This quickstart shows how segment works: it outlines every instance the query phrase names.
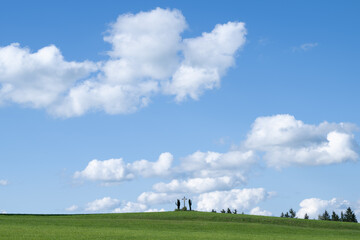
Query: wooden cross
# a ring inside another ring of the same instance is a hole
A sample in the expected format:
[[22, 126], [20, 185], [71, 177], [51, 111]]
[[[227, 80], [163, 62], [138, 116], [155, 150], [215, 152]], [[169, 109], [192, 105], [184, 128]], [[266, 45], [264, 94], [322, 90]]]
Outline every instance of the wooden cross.
[[184, 198], [182, 199], [184, 202], [184, 208], [185, 206], [185, 202], [187, 199], [184, 195]]

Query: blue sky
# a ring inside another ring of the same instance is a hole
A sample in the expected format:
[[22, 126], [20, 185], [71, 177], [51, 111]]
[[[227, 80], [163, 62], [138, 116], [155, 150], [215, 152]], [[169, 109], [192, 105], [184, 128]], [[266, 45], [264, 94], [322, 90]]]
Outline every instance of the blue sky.
[[350, 206], [360, 213], [360, 195], [354, 186], [359, 180], [359, 136], [360, 116], [358, 109], [360, 34], [358, 29], [360, 4], [356, 1], [196, 1], [133, 1], [129, 2], [105, 1], [50, 2], [44, 1], [2, 1], [0, 12], [0, 212], [17, 213], [82, 213], [173, 210], [175, 199], [185, 196], [192, 198], [196, 209], [206, 211], [230, 207], [247, 213], [277, 216], [293, 207], [301, 218], [306, 211], [312, 218], [325, 209], [340, 211]]

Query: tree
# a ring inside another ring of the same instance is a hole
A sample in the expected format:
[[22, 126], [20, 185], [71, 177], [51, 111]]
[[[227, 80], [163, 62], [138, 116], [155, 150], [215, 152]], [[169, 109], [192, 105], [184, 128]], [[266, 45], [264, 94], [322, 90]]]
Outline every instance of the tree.
[[347, 222], [357, 222], [356, 216], [354, 212], [352, 211], [350, 207], [348, 207], [344, 215], [344, 220], [342, 221]]
[[217, 213], [217, 211], [213, 209], [212, 210], [211, 212], [216, 213]]
[[280, 217], [283, 217], [281, 218], [285, 217], [283, 212], [282, 212]]
[[334, 221], [339, 221], [340, 220], [338, 215], [333, 211], [332, 214], [331, 220]]
[[344, 214], [341, 210], [341, 214], [340, 221], [344, 221]]
[[321, 220], [327, 220], [327, 221], [331, 220], [330, 217], [329, 213], [325, 210], [325, 212], [321, 215], [318, 216], [318, 219]]
[[233, 214], [237, 214], [237, 209], [234, 209]]
[[221, 213], [225, 213], [225, 210], [223, 209], [222, 208]]
[[231, 208], [227, 208], [227, 213], [231, 213], [230, 214], [232, 213], [230, 209]]
[[309, 219], [309, 217], [307, 213], [305, 213], [304, 219]]
[[176, 207], [177, 205], [177, 210], [180, 210], [180, 206], [181, 204], [179, 199], [177, 199], [177, 201], [175, 203]]
[[284, 217], [289, 218], [290, 216], [288, 212], [286, 212], [284, 216]]
[[192, 202], [190, 198], [188, 201], [189, 207], [190, 212], [192, 209], [191, 210]]
[[292, 208], [289, 210], [290, 216], [290, 218], [295, 218], [296, 214], [296, 213]]

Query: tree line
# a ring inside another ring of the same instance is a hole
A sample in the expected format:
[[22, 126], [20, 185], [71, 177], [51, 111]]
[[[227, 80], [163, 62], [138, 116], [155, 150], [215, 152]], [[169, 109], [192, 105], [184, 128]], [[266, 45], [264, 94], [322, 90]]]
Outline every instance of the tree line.
[[[331, 216], [327, 211], [327, 210], [322, 214], [318, 215], [318, 220], [333, 221], [349, 222], [353, 222], [357, 223], [358, 222], [355, 214], [349, 206], [345, 212], [341, 211], [340, 216], [334, 211], [333, 210]], [[280, 217], [291, 218], [295, 218], [296, 216], [296, 212], [291, 208], [289, 211], [284, 214], [283, 211], [280, 216]], [[309, 219], [309, 217], [307, 213], [305, 213], [304, 218], [305, 219]]]

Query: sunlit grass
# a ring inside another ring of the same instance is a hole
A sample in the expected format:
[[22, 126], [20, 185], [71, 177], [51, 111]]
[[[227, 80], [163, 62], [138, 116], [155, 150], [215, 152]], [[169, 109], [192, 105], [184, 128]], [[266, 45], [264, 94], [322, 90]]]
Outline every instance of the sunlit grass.
[[164, 212], [160, 213], [145, 213], [111, 214], [71, 215], [0, 215], [0, 239], [11, 240], [26, 239], [42, 240], [57, 239], [77, 240], [105, 239], [185, 239], [189, 240], [196, 239], [360, 239], [360, 225], [355, 223], [348, 223], [324, 221], [255, 216], [236, 214], [207, 213], [201, 212]]

